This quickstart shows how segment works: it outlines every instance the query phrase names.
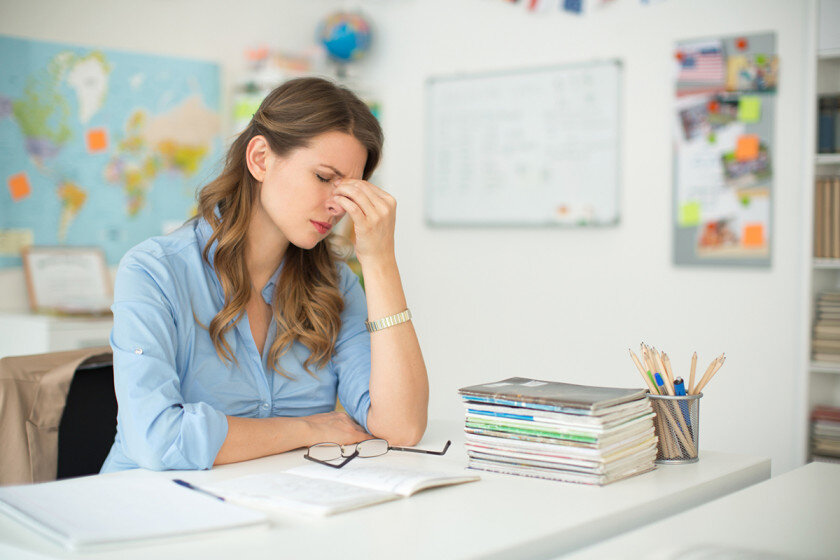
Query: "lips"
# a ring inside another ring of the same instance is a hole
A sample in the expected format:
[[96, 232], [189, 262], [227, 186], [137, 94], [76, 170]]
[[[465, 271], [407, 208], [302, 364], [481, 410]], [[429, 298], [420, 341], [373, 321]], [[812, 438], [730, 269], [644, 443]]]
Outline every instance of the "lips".
[[324, 234], [330, 231], [332, 224], [325, 222], [321, 222], [310, 220], [310, 221], [315, 227], [319, 233]]

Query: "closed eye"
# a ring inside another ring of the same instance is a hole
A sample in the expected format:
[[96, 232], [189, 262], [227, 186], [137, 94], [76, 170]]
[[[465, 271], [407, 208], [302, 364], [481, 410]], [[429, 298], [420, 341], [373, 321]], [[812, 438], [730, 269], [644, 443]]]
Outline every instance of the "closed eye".
[[331, 179], [325, 178], [320, 175], [316, 173], [316, 178], [317, 176], [318, 180], [324, 183], [328, 183], [332, 180]]

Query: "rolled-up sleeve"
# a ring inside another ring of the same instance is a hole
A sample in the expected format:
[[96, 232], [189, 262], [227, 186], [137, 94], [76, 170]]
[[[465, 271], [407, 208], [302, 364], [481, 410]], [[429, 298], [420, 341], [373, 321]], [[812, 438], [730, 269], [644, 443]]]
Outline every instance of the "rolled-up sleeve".
[[364, 325], [367, 315], [367, 307], [365, 295], [357, 277], [345, 263], [340, 263], [341, 289], [345, 305], [341, 316], [342, 326], [338, 337], [332, 362], [334, 371], [338, 380], [338, 394], [340, 402], [349, 415], [367, 430], [367, 419], [370, 406], [370, 396], [369, 391], [371, 363], [370, 335]]
[[129, 254], [120, 265], [116, 276], [113, 307], [114, 325], [110, 340], [114, 355], [114, 373], [120, 433], [124, 454], [141, 467], [155, 470], [178, 469], [206, 469], [211, 467], [226, 437], [228, 427], [225, 415], [204, 402], [187, 403], [182, 395], [180, 378], [176, 370], [177, 326], [179, 313], [166, 293], [171, 290], [172, 276], [161, 261], [152, 254]]

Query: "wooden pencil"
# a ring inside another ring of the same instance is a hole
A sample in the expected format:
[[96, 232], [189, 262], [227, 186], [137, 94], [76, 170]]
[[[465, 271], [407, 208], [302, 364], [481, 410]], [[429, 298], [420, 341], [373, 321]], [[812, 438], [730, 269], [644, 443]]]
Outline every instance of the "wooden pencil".
[[653, 353], [657, 363], [658, 369], [662, 376], [665, 383], [666, 390], [670, 396], [674, 396], [675, 392], [674, 391], [673, 380], [669, 377], [667, 372], [662, 361], [662, 358], [659, 352], [654, 348]]
[[708, 376], [717, 364], [719, 357], [713, 359], [711, 363], [710, 363], [701, 379], [695, 387], [691, 394], [699, 394], [698, 387], [702, 385], [704, 381]]
[[666, 371], [670, 379], [672, 384], [676, 378], [673, 372], [671, 362], [666, 352], [662, 352], [662, 361]]
[[638, 358], [632, 350], [628, 349], [631, 357], [638, 370], [652, 394], [658, 394], [658, 391], [653, 382], [652, 382]]
[[686, 389], [688, 394], [693, 394], [694, 385], [697, 360], [697, 355], [696, 350], [693, 354], [691, 362], [690, 374], [689, 385]]
[[711, 373], [709, 374], [708, 379], [702, 380], [697, 390], [698, 394], [711, 380], [714, 376], [721, 368], [725, 360], [725, 355], [722, 354], [719, 359], [718, 363]]

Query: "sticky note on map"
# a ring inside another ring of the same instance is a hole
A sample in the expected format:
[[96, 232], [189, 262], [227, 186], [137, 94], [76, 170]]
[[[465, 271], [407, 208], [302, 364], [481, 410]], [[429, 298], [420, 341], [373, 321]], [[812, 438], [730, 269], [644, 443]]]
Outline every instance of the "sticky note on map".
[[745, 247], [764, 247], [766, 243], [764, 237], [764, 225], [761, 223], [749, 223], [744, 226], [742, 241], [742, 245]]
[[761, 121], [761, 98], [757, 96], [741, 96], [739, 100], [738, 109], [738, 120], [747, 123], [755, 123]]
[[21, 172], [9, 177], [7, 181], [8, 186], [11, 197], [14, 202], [18, 202], [31, 194], [31, 185], [27, 175], [25, 172]]
[[692, 201], [690, 202], [684, 203], [680, 206], [678, 220], [678, 225], [681, 227], [692, 227], [700, 224], [701, 212], [701, 204], [697, 201]]
[[108, 140], [107, 131], [103, 128], [95, 128], [87, 130], [86, 138], [87, 148], [90, 153], [98, 153], [106, 150], [108, 145]]
[[735, 152], [735, 156], [738, 161], [748, 161], [755, 160], [759, 154], [759, 137], [754, 134], [746, 134], [740, 136], [737, 141]]

